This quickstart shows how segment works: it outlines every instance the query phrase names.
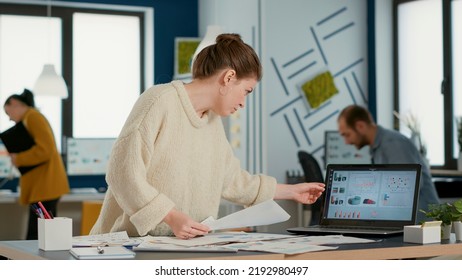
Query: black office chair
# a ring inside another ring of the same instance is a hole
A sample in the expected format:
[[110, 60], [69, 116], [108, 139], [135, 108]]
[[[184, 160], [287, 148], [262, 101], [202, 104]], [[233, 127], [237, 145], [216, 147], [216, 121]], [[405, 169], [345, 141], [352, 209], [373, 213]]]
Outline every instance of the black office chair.
[[[303, 170], [306, 183], [307, 182], [324, 182], [323, 175], [321, 168], [316, 159], [310, 154], [304, 151], [298, 151], [298, 158]], [[320, 220], [322, 202], [324, 198], [324, 193], [313, 205], [312, 203], [310, 208], [311, 214], [310, 225], [314, 225], [319, 224]]]

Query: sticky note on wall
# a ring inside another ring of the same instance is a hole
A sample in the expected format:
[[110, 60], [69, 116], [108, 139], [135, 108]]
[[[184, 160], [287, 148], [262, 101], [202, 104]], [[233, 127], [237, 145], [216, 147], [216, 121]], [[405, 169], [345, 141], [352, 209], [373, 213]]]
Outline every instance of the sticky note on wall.
[[333, 77], [329, 70], [325, 72], [320, 74], [308, 81], [301, 85], [301, 89], [304, 94], [307, 101], [311, 108], [316, 108], [326, 101], [330, 99], [330, 98], [338, 93], [338, 90], [335, 85]]

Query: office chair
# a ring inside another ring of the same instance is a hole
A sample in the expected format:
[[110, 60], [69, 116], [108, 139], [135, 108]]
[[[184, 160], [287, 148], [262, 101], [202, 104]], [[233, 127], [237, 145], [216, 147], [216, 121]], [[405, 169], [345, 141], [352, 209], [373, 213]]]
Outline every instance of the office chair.
[[[298, 158], [304, 173], [305, 181], [308, 182], [324, 182], [322, 171], [320, 166], [315, 158], [310, 154], [304, 151], [298, 151]], [[310, 225], [314, 225], [319, 224], [320, 220], [322, 202], [324, 198], [324, 193], [315, 203], [311, 204], [311, 214]]]
[[80, 234], [83, 235], [87, 235], [89, 234], [99, 215], [102, 207], [102, 201], [82, 201], [82, 207], [81, 226], [81, 230]]

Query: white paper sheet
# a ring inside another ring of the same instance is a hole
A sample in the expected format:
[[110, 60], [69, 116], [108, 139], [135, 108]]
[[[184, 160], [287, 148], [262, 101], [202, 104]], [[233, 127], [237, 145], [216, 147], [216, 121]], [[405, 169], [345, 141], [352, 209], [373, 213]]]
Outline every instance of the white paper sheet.
[[287, 220], [291, 217], [286, 211], [279, 206], [274, 200], [269, 200], [253, 206], [231, 214], [220, 219], [216, 220], [210, 217], [203, 221], [202, 223], [210, 227], [211, 230], [216, 230], [237, 228], [253, 226], [267, 225], [282, 222]]
[[337, 235], [330, 235], [326, 236], [292, 236], [292, 238], [276, 239], [256, 242], [234, 243], [222, 246], [223, 247], [246, 251], [257, 251], [288, 254], [297, 254], [316, 251], [331, 250], [337, 249], [337, 246], [326, 246], [327, 244], [332, 245], [366, 243], [379, 242], [382, 240], [375, 240]]
[[238, 251], [238, 249], [228, 248], [221, 246], [208, 245], [202, 246], [195, 246], [189, 247], [172, 244], [159, 243], [147, 241], [145, 241], [137, 246], [133, 247], [134, 251], [169, 252], [229, 252], [233, 253]]
[[145, 242], [149, 242], [155, 244], [170, 244], [187, 247], [208, 245], [225, 244], [233, 242], [237, 242], [241, 243], [246, 242], [252, 242], [277, 239], [290, 238], [294, 236], [290, 235], [279, 234], [263, 233], [257, 233], [235, 232], [222, 232], [218, 233], [211, 233], [204, 236], [197, 237], [190, 239], [185, 240], [174, 237], [162, 236], [147, 236], [140, 238]]
[[[157, 236], [150, 236], [140, 237], [144, 241], [134, 250], [147, 251], [228, 251], [233, 250], [269, 252], [273, 253], [296, 254], [315, 251], [330, 250], [339, 248], [333, 245], [360, 243], [380, 242], [380, 240], [374, 240], [337, 235], [319, 236], [306, 236], [262, 233], [228, 232], [222, 233], [212, 233], [204, 236], [186, 240], [179, 239], [175, 237]], [[328, 244], [332, 246], [325, 246]]]
[[338, 248], [338, 247], [316, 245], [308, 244], [300, 242], [293, 242], [292, 239], [281, 239], [283, 240], [268, 241], [258, 242], [240, 243], [236, 243], [222, 246], [222, 247], [244, 251], [254, 251], [275, 253], [290, 254], [297, 254], [309, 252], [329, 250], [334, 250]]
[[143, 241], [137, 238], [130, 238], [125, 230], [120, 232], [115, 232], [103, 234], [94, 235], [78, 236], [74, 236], [72, 240], [72, 246], [75, 247], [98, 246], [132, 246], [137, 245]]

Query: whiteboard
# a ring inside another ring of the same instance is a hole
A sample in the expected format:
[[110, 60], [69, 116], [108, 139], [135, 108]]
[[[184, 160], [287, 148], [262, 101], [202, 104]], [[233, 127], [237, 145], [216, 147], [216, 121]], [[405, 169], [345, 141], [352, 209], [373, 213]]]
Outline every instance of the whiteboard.
[[99, 175], [106, 174], [107, 166], [113, 145], [116, 139], [114, 138], [67, 138], [66, 145], [67, 156], [66, 161], [67, 171], [68, 175]]
[[354, 145], [349, 145], [345, 143], [343, 138], [338, 131], [325, 131], [325, 160], [326, 164], [371, 164], [371, 158], [369, 152], [369, 146], [365, 146], [358, 151]]

